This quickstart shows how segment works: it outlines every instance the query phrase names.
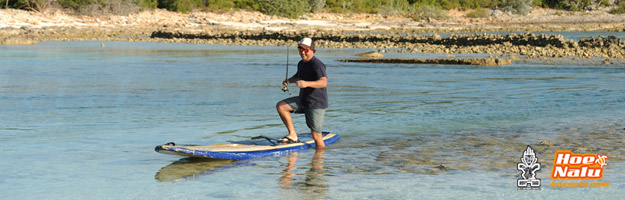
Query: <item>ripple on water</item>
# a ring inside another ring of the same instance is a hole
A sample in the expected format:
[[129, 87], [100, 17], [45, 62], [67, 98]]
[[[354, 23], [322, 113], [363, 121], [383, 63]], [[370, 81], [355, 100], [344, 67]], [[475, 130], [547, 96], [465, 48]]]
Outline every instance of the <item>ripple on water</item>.
[[[515, 163], [519, 163], [520, 155], [525, 149], [527, 145], [531, 145], [538, 153], [540, 160], [548, 166], [553, 157], [556, 150], [569, 150], [580, 153], [599, 153], [615, 156], [609, 158], [613, 161], [624, 161], [621, 155], [625, 155], [625, 143], [622, 139], [625, 135], [622, 125], [625, 120], [615, 120], [609, 121], [588, 123], [582, 122], [574, 124], [563, 124], [552, 126], [503, 129], [493, 129], [477, 131], [464, 131], [448, 133], [426, 133], [403, 135], [399, 136], [395, 135], [382, 138], [361, 139], [357, 142], [343, 139], [338, 148], [348, 160], [343, 163], [347, 166], [342, 167], [345, 173], [368, 174], [376, 175], [402, 173], [427, 174], [454, 173], [454, 171], [487, 171], [504, 173], [511, 177], [516, 176], [516, 171], [512, 170]], [[546, 137], [533, 137], [539, 135], [549, 135]]]

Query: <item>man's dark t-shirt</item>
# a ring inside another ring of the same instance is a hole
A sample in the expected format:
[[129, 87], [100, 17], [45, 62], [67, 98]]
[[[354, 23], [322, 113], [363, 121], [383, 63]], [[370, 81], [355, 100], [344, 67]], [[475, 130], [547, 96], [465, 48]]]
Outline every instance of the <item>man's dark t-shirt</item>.
[[[310, 61], [306, 62], [302, 59], [298, 64], [298, 70], [296, 75], [300, 80], [311, 81], [316, 81], [323, 77], [327, 77], [325, 64], [320, 60], [315, 57], [313, 57]], [[328, 97], [326, 88], [302, 88], [299, 95], [302, 103], [304, 107], [312, 109], [324, 109], [328, 108]]]

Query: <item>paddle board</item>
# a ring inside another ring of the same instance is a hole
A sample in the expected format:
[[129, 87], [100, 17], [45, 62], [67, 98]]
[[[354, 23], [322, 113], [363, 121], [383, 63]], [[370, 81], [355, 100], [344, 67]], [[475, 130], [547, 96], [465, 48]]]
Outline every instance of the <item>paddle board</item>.
[[[240, 141], [221, 144], [205, 145], [176, 145], [172, 143], [156, 146], [155, 151], [162, 153], [174, 154], [183, 156], [200, 157], [224, 159], [247, 159], [257, 157], [280, 155], [289, 152], [297, 151], [317, 146], [312, 138], [310, 133], [298, 135], [300, 143], [284, 144], [278, 143], [276, 138], [274, 139], [262, 136], [256, 137], [250, 140]], [[326, 146], [334, 143], [340, 138], [337, 134], [326, 132], [322, 134]]]

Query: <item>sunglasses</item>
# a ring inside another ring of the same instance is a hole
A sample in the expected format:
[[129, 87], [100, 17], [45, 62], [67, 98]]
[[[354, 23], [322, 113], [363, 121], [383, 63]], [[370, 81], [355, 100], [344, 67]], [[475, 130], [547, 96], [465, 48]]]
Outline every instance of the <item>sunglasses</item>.
[[303, 52], [307, 53], [311, 50], [310, 49], [298, 48], [299, 52]]

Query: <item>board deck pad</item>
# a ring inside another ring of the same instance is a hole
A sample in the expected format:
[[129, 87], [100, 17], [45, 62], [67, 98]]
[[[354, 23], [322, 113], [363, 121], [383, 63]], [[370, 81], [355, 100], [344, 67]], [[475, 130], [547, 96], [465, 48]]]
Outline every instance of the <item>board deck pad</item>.
[[[200, 157], [224, 159], [247, 159], [257, 157], [280, 155], [289, 152], [297, 151], [317, 146], [312, 138], [310, 133], [306, 133], [304, 134], [298, 134], [298, 138], [302, 142], [298, 143], [286, 144], [277, 143], [276, 139], [268, 140], [263, 138], [232, 142], [223, 144], [203, 145], [180, 145], [168, 144], [156, 146], [155, 151], [162, 153], [174, 154], [183, 156]], [[323, 137], [325, 144], [328, 145], [335, 143], [340, 137], [336, 134], [327, 132], [323, 132]]]

